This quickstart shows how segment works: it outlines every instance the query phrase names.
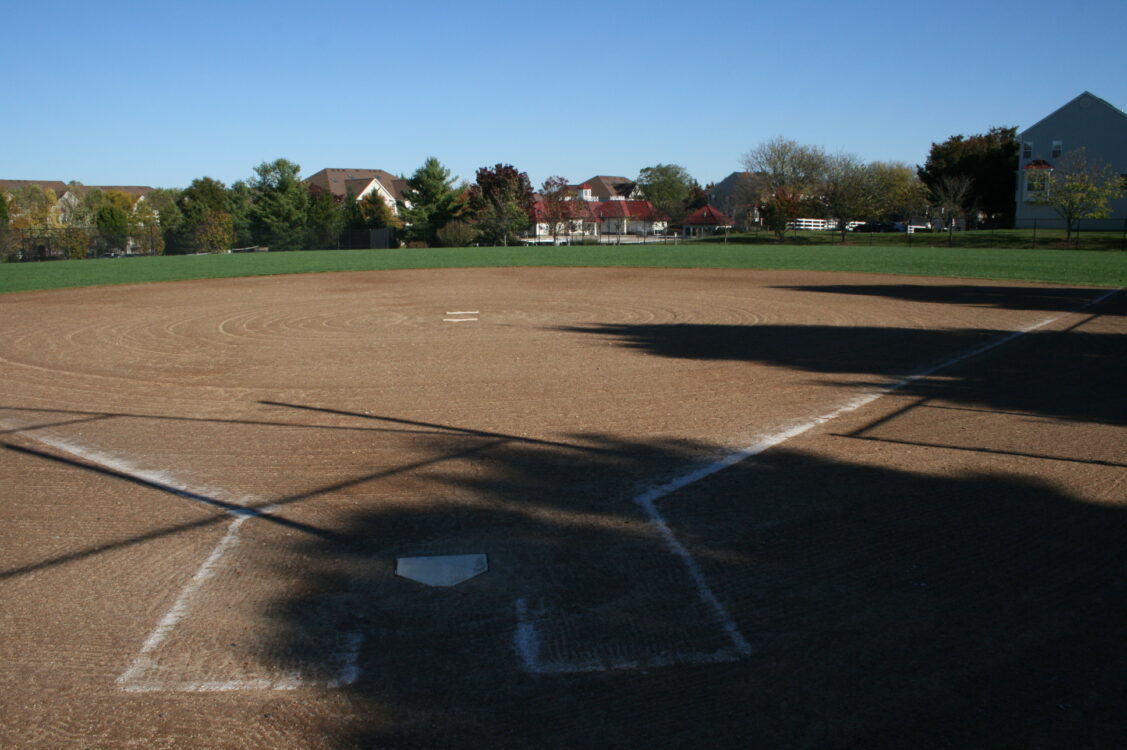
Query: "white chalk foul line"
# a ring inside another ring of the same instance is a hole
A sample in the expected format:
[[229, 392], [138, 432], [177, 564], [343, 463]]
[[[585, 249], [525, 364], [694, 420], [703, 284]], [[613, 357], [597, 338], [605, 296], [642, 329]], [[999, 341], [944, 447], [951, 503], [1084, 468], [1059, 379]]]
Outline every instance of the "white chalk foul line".
[[[124, 690], [135, 692], [167, 691], [184, 692], [202, 692], [248, 690], [293, 690], [301, 684], [301, 676], [295, 673], [278, 680], [261, 679], [239, 680], [171, 681], [147, 679], [146, 675], [156, 667], [151, 655], [159, 649], [179, 623], [190, 614], [192, 600], [214, 574], [222, 557], [237, 544], [239, 529], [248, 518], [269, 516], [278, 506], [246, 507], [257, 499], [246, 497], [216, 500], [225, 493], [210, 487], [194, 486], [180, 481], [167, 472], [143, 469], [115, 455], [89, 447], [45, 430], [33, 430], [27, 423], [16, 424], [9, 420], [0, 420], [0, 428], [8, 430], [27, 430], [23, 435], [51, 448], [122, 475], [138, 479], [146, 484], [173, 494], [223, 509], [234, 518], [226, 532], [180, 592], [172, 605], [148, 636], [130, 666], [117, 680]], [[358, 658], [364, 635], [358, 631], [346, 633], [344, 646], [332, 655], [339, 665], [338, 674], [327, 682], [327, 687], [340, 687], [352, 684], [359, 678]]]
[[[682, 562], [694, 583], [701, 601], [707, 606], [731, 642], [733, 649], [711, 654], [685, 654], [682, 661], [676, 654], [665, 658], [666, 665], [686, 663], [703, 663], [702, 658], [718, 662], [749, 655], [753, 650], [733, 618], [710, 587], [699, 565], [688, 550], [676, 537], [657, 507], [658, 501], [684, 488], [837, 418], [866, 406], [882, 397], [931, 375], [989, 351], [1107, 299], [1122, 290], [1114, 289], [1066, 313], [1041, 320], [994, 339], [942, 362], [850, 400], [825, 413], [785, 429], [761, 437], [756, 443], [688, 471], [642, 493], [633, 498], [658, 530], [670, 551]], [[622, 668], [636, 668], [641, 665], [632, 662], [621, 665], [588, 662], [544, 663], [539, 660], [539, 641], [535, 626], [524, 600], [519, 600], [516, 606], [518, 623], [513, 643], [526, 671], [537, 674], [600, 671]], [[658, 666], [659, 659], [651, 664]]]
[[454, 323], [467, 322], [471, 322], [478, 321], [478, 318], [444, 318], [443, 322], [450, 322]]

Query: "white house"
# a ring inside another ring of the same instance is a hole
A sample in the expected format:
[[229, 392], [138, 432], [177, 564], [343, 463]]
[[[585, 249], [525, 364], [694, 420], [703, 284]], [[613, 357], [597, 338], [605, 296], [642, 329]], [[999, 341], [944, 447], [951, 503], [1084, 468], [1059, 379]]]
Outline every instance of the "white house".
[[[1020, 147], [1016, 192], [1015, 228], [1033, 227], [1035, 220], [1049, 226], [1048, 220], [1060, 220], [1060, 216], [1050, 207], [1036, 204], [1038, 189], [1043, 183], [1043, 176], [1062, 155], [1082, 147], [1086, 149], [1087, 159], [1110, 163], [1114, 171], [1127, 178], [1127, 113], [1086, 91], [1017, 135]], [[1083, 227], [1093, 229], [1122, 229], [1127, 218], [1127, 196], [1111, 202], [1112, 218], [1105, 220], [1084, 220]]]
[[402, 200], [403, 191], [408, 188], [407, 181], [382, 170], [376, 169], [349, 169], [325, 168], [302, 180], [307, 184], [320, 187], [343, 199], [350, 193], [355, 201], [365, 200], [371, 192], [376, 192], [384, 201], [395, 215], [398, 215], [397, 202]]

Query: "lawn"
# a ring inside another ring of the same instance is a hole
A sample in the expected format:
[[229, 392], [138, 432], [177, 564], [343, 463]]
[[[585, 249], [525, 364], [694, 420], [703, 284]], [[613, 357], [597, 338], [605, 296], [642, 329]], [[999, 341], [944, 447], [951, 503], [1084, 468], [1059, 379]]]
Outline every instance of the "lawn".
[[0, 293], [54, 288], [301, 273], [432, 268], [531, 266], [586, 267], [751, 268], [839, 271], [1042, 282], [1114, 287], [1127, 285], [1127, 253], [1067, 250], [866, 245], [793, 245], [694, 242], [676, 245], [403, 249], [388, 250], [338, 250], [185, 256], [166, 256], [0, 264]]

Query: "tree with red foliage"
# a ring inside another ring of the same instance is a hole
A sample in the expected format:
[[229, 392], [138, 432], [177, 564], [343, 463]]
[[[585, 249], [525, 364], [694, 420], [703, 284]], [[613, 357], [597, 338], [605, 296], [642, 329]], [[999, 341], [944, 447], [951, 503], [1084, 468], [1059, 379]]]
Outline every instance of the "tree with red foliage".
[[477, 170], [475, 183], [469, 188], [469, 208], [479, 230], [483, 244], [505, 245], [518, 241], [517, 233], [529, 225], [532, 219], [533, 203], [533, 190], [527, 174], [505, 164], [497, 164], [492, 168], [484, 167]]

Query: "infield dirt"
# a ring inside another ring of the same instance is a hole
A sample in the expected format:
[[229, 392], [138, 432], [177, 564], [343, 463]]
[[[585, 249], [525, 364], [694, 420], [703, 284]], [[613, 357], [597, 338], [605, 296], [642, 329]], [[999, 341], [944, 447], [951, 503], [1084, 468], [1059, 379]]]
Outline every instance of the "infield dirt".
[[[1125, 296], [1098, 289], [795, 272], [608, 269], [480, 269], [323, 274], [0, 295], [0, 638], [0, 747], [1114, 747], [1125, 735], [1127, 496]], [[687, 564], [636, 498], [647, 489], [792, 427], [810, 430], [662, 498], [657, 505]], [[431, 589], [393, 575], [397, 556], [487, 553], [490, 571], [451, 589]], [[875, 393], [881, 397], [815, 426], [818, 418]], [[972, 357], [976, 349], [1028, 328], [1029, 332]], [[730, 624], [751, 648], [746, 654], [731, 639]]]

